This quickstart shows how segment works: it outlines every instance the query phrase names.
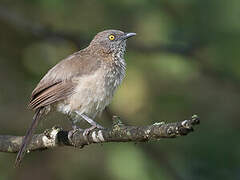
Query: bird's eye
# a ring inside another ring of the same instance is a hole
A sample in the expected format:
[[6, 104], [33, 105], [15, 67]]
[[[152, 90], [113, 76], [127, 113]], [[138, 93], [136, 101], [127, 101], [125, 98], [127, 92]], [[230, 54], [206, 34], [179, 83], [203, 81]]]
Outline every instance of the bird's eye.
[[109, 35], [108, 39], [109, 37], [109, 40], [113, 41], [115, 38], [115, 36], [113, 35]]

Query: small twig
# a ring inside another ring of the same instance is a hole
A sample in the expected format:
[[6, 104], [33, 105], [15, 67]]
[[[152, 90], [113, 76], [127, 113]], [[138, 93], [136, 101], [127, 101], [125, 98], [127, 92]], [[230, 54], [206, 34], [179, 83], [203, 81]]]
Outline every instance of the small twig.
[[[69, 138], [69, 133], [72, 133], [72, 131], [65, 131], [58, 127], [53, 127], [52, 129], [48, 130], [41, 134], [36, 134], [33, 138], [31, 143], [29, 146], [29, 151], [42, 150], [55, 147], [62, 146], [72, 146], [82, 148], [86, 145], [96, 143], [119, 142], [145, 142], [149, 141], [158, 140], [162, 138], [174, 138], [180, 136], [187, 135], [188, 133], [193, 131], [193, 126], [199, 124], [200, 121], [197, 115], [192, 115], [191, 119], [173, 123], [165, 123], [163, 122], [151, 124], [153, 125], [139, 127], [137, 126], [127, 126], [122, 123], [118, 117], [114, 116], [113, 120], [113, 124], [112, 128], [106, 129], [94, 129], [86, 136], [83, 135], [83, 130], [76, 130]], [[22, 142], [23, 136], [18, 136], [0, 135], [0, 152], [18, 152], [20, 146]]]

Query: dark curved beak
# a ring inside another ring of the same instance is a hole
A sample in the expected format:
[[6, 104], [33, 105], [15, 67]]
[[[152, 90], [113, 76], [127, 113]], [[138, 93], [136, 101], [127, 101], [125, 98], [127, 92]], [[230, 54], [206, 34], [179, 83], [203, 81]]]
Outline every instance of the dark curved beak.
[[121, 38], [126, 39], [127, 39], [136, 35], [136, 33], [132, 32], [128, 32], [130, 33], [124, 33], [123, 37]]

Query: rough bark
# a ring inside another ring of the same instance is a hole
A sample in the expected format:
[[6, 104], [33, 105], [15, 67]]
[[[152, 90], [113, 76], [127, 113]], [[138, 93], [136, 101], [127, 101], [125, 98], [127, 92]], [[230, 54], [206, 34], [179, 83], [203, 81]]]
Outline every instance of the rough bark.
[[[66, 131], [59, 127], [54, 127], [51, 129], [47, 130], [43, 133], [34, 135], [31, 143], [28, 148], [28, 152], [38, 150], [42, 150], [56, 147], [61, 146], [71, 146], [75, 147], [82, 148], [86, 145], [89, 145], [95, 143], [120, 142], [142, 142], [153, 141], [158, 140], [162, 138], [174, 138], [180, 136], [186, 135], [193, 131], [193, 126], [194, 126], [200, 123], [200, 121], [197, 115], [193, 115], [190, 120], [185, 120], [178, 122], [170, 123], [166, 123], [162, 122], [153, 124], [148, 126], [129, 126], [125, 125], [121, 122], [119, 117], [115, 116], [113, 118], [113, 125], [111, 128], [103, 129], [94, 129], [88, 134], [84, 136], [84, 131], [79, 129], [74, 131]], [[24, 136], [0, 135], [0, 152], [11, 152], [13, 153], [18, 152]]]

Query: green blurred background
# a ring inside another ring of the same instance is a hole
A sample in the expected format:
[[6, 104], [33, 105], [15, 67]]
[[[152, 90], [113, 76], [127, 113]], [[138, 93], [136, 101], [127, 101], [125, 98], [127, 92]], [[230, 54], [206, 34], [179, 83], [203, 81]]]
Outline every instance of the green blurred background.
[[[85, 0], [81, 1], [73, 0], [1, 0], [0, 5], [0, 121], [0, 134], [24, 135], [34, 113], [26, 109], [31, 92], [45, 72], [60, 60], [86, 46], [96, 33], [105, 29], [118, 29], [128, 32], [136, 32], [138, 35], [128, 41], [127, 53], [125, 57], [128, 65], [126, 78], [114, 98], [109, 108], [112, 113], [120, 116], [126, 124], [135, 125], [145, 125], [161, 121], [171, 122], [183, 120], [196, 113], [201, 117], [201, 124], [194, 133], [174, 139], [166, 139], [156, 142], [135, 144], [131, 143], [110, 143], [102, 145], [92, 145], [82, 149], [77, 149], [65, 147], [41, 152], [34, 152], [24, 158], [23, 167], [14, 170], [13, 165], [16, 154], [0, 153], [0, 180], [15, 179], [33, 179], [37, 180], [68, 179], [105, 179], [124, 180], [128, 179], [149, 180], [158, 179], [165, 180], [240, 179], [240, 146], [239, 142], [240, 112], [240, 51], [239, 47], [240, 33], [240, 1], [236, 0], [227, 1], [221, 0], [112, 0]], [[67, 129], [70, 128], [70, 123], [66, 121], [66, 117], [58, 114], [52, 114], [38, 127], [38, 133], [57, 124]], [[107, 113], [103, 113], [99, 121], [103, 125], [111, 127], [111, 123]]]

